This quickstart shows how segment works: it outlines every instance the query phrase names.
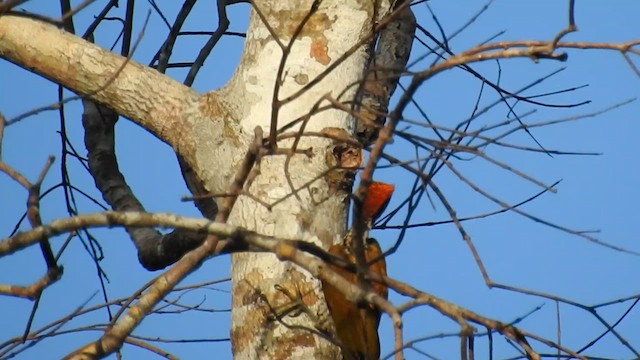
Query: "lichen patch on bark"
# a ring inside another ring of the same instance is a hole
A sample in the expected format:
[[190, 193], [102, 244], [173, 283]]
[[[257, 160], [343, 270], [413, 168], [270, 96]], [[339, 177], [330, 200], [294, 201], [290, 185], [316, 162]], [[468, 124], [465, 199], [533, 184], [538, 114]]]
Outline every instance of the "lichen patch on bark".
[[237, 284], [234, 290], [234, 293], [232, 297], [233, 301], [233, 307], [240, 306], [248, 306], [256, 304], [261, 295], [258, 286], [265, 279], [262, 275], [255, 271], [254, 271], [247, 274], [242, 281]]

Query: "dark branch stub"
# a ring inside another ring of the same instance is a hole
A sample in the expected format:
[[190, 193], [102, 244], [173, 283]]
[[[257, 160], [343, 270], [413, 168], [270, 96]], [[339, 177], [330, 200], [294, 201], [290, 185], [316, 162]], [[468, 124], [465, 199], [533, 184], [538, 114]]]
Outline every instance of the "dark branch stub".
[[[102, 194], [105, 201], [116, 211], [145, 211], [144, 207], [135, 196], [120, 172], [115, 154], [114, 144], [115, 140], [114, 127], [118, 118], [118, 114], [90, 100], [83, 100], [84, 109], [83, 118], [83, 124], [85, 131], [85, 144], [87, 148], [89, 168], [97, 187]], [[152, 228], [146, 227], [137, 228], [133, 227], [125, 227], [138, 251], [138, 257], [141, 264], [148, 270], [158, 270], [172, 264], [178, 260], [185, 254], [198, 246], [204, 241], [206, 234], [195, 233], [177, 230], [165, 235]]]

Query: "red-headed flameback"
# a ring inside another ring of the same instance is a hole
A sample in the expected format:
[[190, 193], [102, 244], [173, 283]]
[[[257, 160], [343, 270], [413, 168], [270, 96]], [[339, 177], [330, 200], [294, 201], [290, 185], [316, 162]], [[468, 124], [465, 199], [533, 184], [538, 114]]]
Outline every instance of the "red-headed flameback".
[[[381, 316], [381, 311], [370, 304], [361, 307], [350, 301], [338, 290], [328, 283], [323, 282], [323, 290], [330, 314], [335, 325], [336, 335], [342, 348], [345, 360], [370, 360], [379, 359], [380, 353], [380, 346], [378, 334], [378, 328]], [[373, 225], [373, 221], [381, 214], [388, 203], [394, 190], [394, 185], [374, 181], [369, 187], [368, 194], [362, 204], [362, 214], [365, 227], [363, 234], [365, 238], [365, 258], [370, 271], [386, 276], [386, 264], [379, 245], [375, 239], [367, 237], [369, 232]], [[351, 229], [343, 239], [342, 243], [333, 245], [329, 248], [329, 253], [345, 260], [352, 265], [356, 263], [354, 251], [354, 233]], [[342, 267], [330, 265], [331, 269], [344, 278], [354, 284], [358, 283], [357, 275]], [[370, 288], [385, 299], [389, 296], [387, 286], [373, 281]]]

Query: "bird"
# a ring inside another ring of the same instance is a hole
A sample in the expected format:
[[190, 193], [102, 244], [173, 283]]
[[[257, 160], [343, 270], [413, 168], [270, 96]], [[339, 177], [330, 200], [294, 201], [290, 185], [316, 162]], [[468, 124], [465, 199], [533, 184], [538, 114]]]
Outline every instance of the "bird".
[[[380, 310], [370, 304], [361, 306], [348, 300], [344, 294], [327, 282], [323, 282], [322, 285], [329, 312], [335, 326], [335, 334], [342, 349], [344, 358], [350, 360], [370, 360], [379, 359], [380, 353], [380, 346], [378, 334], [378, 328], [382, 314]], [[372, 182], [369, 187], [368, 193], [362, 204], [362, 220], [365, 226], [363, 233], [365, 249], [365, 259], [370, 272], [375, 272], [383, 276], [387, 274], [386, 263], [379, 245], [375, 239], [368, 237], [369, 230], [373, 227], [374, 220], [381, 215], [388, 203], [394, 190], [394, 185], [380, 182]], [[340, 243], [332, 245], [329, 249], [329, 253], [353, 265], [356, 263], [354, 251], [354, 232], [351, 228]], [[354, 284], [358, 283], [357, 275], [341, 266], [330, 264], [329, 267], [339, 275], [348, 281]], [[371, 289], [386, 300], [389, 292], [385, 285], [377, 282], [371, 284]]]

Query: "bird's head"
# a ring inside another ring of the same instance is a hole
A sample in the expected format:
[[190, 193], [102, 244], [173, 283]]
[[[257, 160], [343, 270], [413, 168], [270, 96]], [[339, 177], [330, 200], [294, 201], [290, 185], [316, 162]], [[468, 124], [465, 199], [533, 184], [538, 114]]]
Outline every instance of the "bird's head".
[[362, 216], [365, 223], [373, 222], [383, 213], [390, 200], [395, 188], [395, 186], [391, 184], [380, 182], [373, 182], [369, 187], [367, 195], [362, 204]]

